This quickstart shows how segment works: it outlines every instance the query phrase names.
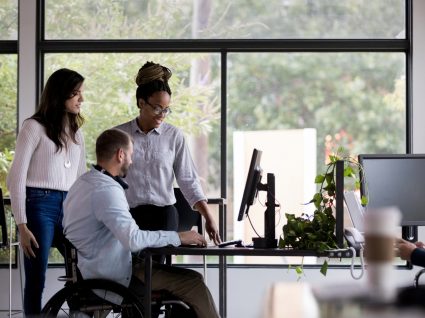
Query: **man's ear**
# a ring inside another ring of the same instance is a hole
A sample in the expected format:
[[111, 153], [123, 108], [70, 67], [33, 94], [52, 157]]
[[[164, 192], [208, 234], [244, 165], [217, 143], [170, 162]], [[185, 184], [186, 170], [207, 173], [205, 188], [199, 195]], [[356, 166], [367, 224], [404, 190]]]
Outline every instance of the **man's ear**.
[[120, 163], [124, 160], [125, 156], [124, 151], [122, 148], [120, 148], [117, 150], [117, 154], [116, 154], [118, 162]]

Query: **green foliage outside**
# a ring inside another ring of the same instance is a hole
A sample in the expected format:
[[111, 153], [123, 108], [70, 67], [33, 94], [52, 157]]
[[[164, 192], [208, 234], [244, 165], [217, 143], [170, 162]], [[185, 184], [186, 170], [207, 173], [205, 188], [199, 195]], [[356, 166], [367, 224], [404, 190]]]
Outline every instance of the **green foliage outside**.
[[18, 0], [0, 0], [0, 40], [17, 40], [18, 18]]
[[66, 1], [46, 0], [46, 39], [194, 39], [257, 39], [332, 38], [336, 39], [345, 38], [393, 38], [399, 36], [405, 25], [405, 0], [346, 0], [342, 1], [326, 0], [315, 1], [293, 0], [288, 1], [274, 0], [263, 1], [253, 0], [129, 0], [100, 0], [96, 1], [80, 0]]
[[86, 78], [83, 95], [85, 100], [82, 113], [86, 120], [83, 128], [88, 156], [88, 162], [93, 163], [95, 159], [94, 147], [96, 138], [102, 131], [135, 118], [139, 112], [136, 103], [135, 93], [137, 87], [134, 80], [138, 70], [146, 61], [155, 61], [167, 66], [174, 72], [169, 82], [173, 92], [171, 106], [173, 113], [165, 120], [179, 127], [188, 135], [194, 136], [206, 134], [217, 127], [220, 110], [216, 96], [216, 83], [211, 83], [208, 87], [200, 85], [189, 85], [188, 71], [192, 62], [202, 60], [203, 54], [137, 54], [116, 53], [112, 54], [47, 54], [46, 59], [46, 78], [54, 71], [61, 67], [67, 67], [79, 71]]
[[17, 55], [0, 55], [0, 106], [0, 176], [0, 186], [5, 194], [7, 195], [6, 182], [6, 177], [12, 161], [14, 152], [16, 135], [17, 119]]
[[[237, 130], [269, 130], [303, 128], [317, 128], [317, 167], [322, 166], [331, 150], [342, 146], [354, 156], [360, 153], [404, 153], [406, 148], [405, 57], [403, 53], [235, 53], [228, 53], [227, 72], [228, 76], [227, 99], [228, 211], [232, 211], [233, 192], [231, 188], [233, 171], [232, 133]], [[288, 1], [270, 2], [252, 0], [240, 1], [203, 1], [207, 9], [193, 6], [194, 1], [149, 1], [109, 0], [85, 1], [46, 0], [46, 39], [115, 39], [246, 38], [336, 38], [393, 38], [400, 34], [404, 25], [404, 1], [310, 1]], [[135, 100], [135, 75], [145, 61], [152, 60], [167, 66], [174, 72], [171, 79], [173, 114], [166, 120], [183, 129], [193, 145], [195, 160], [203, 178], [208, 186], [207, 193], [218, 192], [220, 185], [220, 88], [220, 55], [216, 53], [54, 53], [45, 55], [45, 79], [58, 68], [65, 67], [77, 70], [86, 78], [84, 95], [83, 114], [87, 121], [83, 127], [89, 163], [94, 162], [94, 141], [101, 131], [134, 118], [138, 112]], [[2, 171], [8, 168], [15, 143], [17, 79], [17, 55], [0, 55], [0, 148]], [[8, 2], [0, 1], [0, 17], [10, 17], [17, 12]], [[4, 19], [0, 19], [0, 36], [13, 33]], [[0, 185], [4, 187], [5, 172], [0, 177]], [[4, 14], [5, 7], [11, 14]], [[195, 15], [198, 23], [193, 23]]]

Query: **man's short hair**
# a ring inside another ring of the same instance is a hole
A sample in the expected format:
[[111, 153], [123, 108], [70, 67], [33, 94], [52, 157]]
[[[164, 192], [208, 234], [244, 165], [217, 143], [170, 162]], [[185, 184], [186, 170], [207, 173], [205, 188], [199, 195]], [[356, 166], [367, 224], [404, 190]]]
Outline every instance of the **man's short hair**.
[[103, 161], [110, 160], [115, 154], [119, 149], [127, 149], [132, 141], [132, 139], [130, 135], [123, 131], [115, 128], [113, 128], [105, 131], [100, 134], [96, 141], [96, 153], [97, 161]]

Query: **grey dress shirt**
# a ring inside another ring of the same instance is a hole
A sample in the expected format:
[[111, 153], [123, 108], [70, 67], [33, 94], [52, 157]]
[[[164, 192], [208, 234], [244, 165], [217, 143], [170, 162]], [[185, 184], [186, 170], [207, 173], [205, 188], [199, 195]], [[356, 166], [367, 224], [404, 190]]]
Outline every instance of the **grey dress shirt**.
[[65, 236], [78, 249], [78, 266], [84, 279], [95, 278], [103, 278], [115, 281], [125, 286], [129, 285], [132, 273], [132, 257], [131, 252], [136, 252], [147, 247], [160, 247], [168, 245], [179, 246], [181, 243], [177, 232], [165, 231], [141, 231], [129, 212], [129, 208], [123, 188], [112, 178], [92, 168], [92, 170], [81, 176], [70, 189], [64, 203], [63, 227]]
[[133, 164], [131, 165], [126, 177], [126, 181], [129, 185], [126, 195], [131, 209], [140, 205], [149, 204], [160, 206], [173, 205], [176, 201], [173, 189], [174, 177], [182, 192], [189, 204], [193, 207], [196, 202], [203, 200], [207, 200], [204, 194], [192, 159], [183, 134], [181, 130], [165, 122], [158, 127], [150, 131], [146, 134], [138, 127], [137, 118], [133, 120], [116, 127], [128, 133], [133, 139], [134, 143]]

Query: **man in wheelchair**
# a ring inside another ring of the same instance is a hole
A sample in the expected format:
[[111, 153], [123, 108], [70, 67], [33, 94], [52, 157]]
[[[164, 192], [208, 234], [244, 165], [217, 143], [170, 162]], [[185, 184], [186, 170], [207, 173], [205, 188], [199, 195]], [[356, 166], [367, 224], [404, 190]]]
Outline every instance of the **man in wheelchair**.
[[[194, 244], [205, 246], [206, 242], [203, 236], [194, 231], [181, 232], [163, 231], [141, 231], [130, 214], [124, 191], [128, 185], [120, 178], [125, 176], [132, 162], [133, 142], [128, 134], [120, 130], [111, 129], [103, 132], [96, 141], [96, 150], [97, 164], [91, 170], [80, 177], [71, 188], [64, 203], [64, 211], [63, 224], [65, 237], [76, 247], [78, 254], [78, 267], [84, 279], [102, 278], [112, 280], [127, 287], [136, 288], [144, 281], [144, 263], [133, 261], [132, 254], [149, 247], [160, 247], [168, 245], [178, 246], [182, 244]], [[212, 297], [200, 274], [192, 270], [157, 264], [154, 264], [152, 270], [152, 290], [166, 290], [191, 306], [198, 317], [210, 318], [219, 317]], [[151, 164], [156, 165], [153, 160]]]

